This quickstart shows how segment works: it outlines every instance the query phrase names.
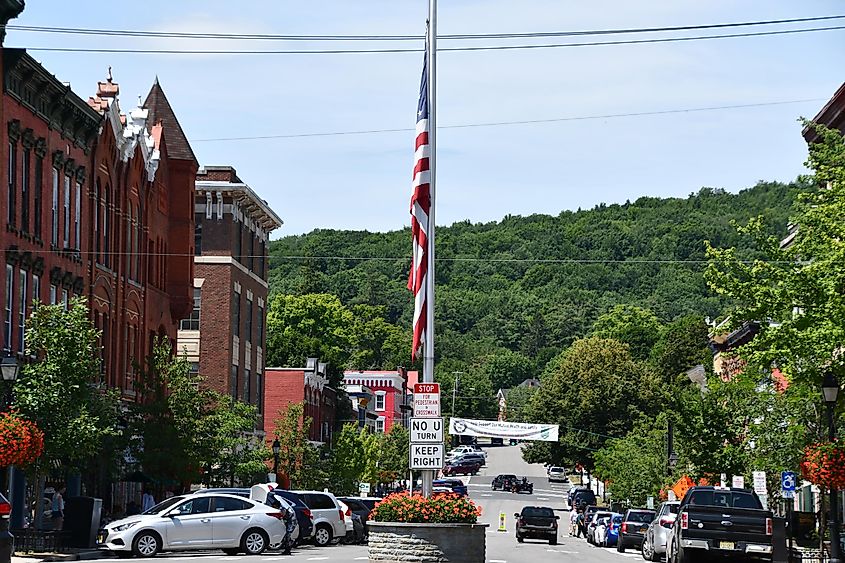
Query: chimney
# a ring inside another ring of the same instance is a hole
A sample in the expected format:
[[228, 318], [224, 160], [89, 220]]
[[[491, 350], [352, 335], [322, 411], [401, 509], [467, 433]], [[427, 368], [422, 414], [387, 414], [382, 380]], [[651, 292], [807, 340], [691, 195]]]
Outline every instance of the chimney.
[[111, 65], [108, 68], [107, 82], [98, 82], [97, 96], [106, 99], [115, 99], [119, 93], [119, 84], [113, 82]]

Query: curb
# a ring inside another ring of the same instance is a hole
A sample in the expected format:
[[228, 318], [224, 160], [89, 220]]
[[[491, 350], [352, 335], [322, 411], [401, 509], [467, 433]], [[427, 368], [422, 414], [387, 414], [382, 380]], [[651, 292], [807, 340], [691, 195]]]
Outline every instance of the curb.
[[57, 562], [87, 560], [94, 560], [104, 558], [108, 555], [100, 550], [94, 550], [90, 551], [83, 551], [76, 553], [63, 554], [55, 553], [33, 553], [14, 555], [16, 559], [24, 560], [30, 562]]

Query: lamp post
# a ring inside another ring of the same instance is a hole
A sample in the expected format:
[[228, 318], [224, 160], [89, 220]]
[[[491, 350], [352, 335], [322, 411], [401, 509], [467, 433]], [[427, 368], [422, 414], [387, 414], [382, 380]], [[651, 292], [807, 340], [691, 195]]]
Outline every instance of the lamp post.
[[[834, 412], [840, 388], [838, 380], [833, 373], [828, 372], [825, 375], [822, 385], [823, 397], [827, 407], [828, 423], [828, 437], [830, 442], [835, 441], [835, 423]], [[830, 487], [830, 561], [832, 563], [842, 563], [840, 543], [839, 522], [838, 490], [835, 487]]]
[[279, 481], [278, 471], [279, 469], [279, 455], [281, 446], [278, 439], [274, 439], [271, 447], [272, 449], [274, 460], [274, 473], [277, 484]]
[[0, 362], [0, 372], [2, 372], [2, 379], [4, 383], [9, 385], [8, 390], [4, 392], [3, 403], [3, 410], [11, 404], [12, 387], [17, 379], [19, 374], [20, 366], [17, 359], [11, 356], [4, 356]]

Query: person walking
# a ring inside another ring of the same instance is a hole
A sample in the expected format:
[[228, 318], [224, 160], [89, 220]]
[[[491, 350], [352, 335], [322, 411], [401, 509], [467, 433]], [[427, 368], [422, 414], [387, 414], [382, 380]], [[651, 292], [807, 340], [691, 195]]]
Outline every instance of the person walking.
[[143, 513], [155, 506], [155, 501], [153, 496], [148, 489], [144, 489], [142, 497], [142, 505], [141, 509]]
[[292, 533], [297, 524], [296, 513], [291, 504], [285, 501], [281, 504], [281, 508], [285, 525], [285, 534], [282, 541], [283, 555], [290, 555], [293, 541], [291, 539]]
[[63, 525], [65, 504], [63, 494], [66, 490], [64, 486], [56, 489], [52, 499], [51, 515], [52, 523], [52, 529], [58, 531], [63, 529]]
[[586, 526], [585, 516], [583, 511], [579, 510], [577, 520], [577, 533], [576, 538], [584, 537], [585, 538], [587, 537], [587, 533]]

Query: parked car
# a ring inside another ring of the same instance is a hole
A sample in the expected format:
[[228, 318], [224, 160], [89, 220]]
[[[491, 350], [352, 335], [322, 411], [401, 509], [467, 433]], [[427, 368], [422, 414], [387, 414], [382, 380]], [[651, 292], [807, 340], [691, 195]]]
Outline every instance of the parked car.
[[459, 479], [436, 479], [431, 483], [435, 487], [447, 487], [454, 493], [465, 497], [468, 493], [468, 487]]
[[633, 547], [640, 549], [646, 532], [650, 523], [655, 519], [656, 512], [648, 509], [629, 509], [625, 514], [619, 534], [619, 539], [617, 543], [617, 552], [623, 553], [627, 547]]
[[593, 534], [594, 538], [594, 545], [604, 547], [604, 544], [606, 532], [612, 520], [613, 515], [605, 517], [599, 518], [596, 522]]
[[272, 544], [280, 544], [284, 536], [283, 513], [256, 501], [229, 494], [205, 494], [172, 497], [142, 513], [112, 522], [100, 531], [98, 540], [103, 547], [119, 555], [126, 554], [141, 557], [152, 557], [163, 551], [222, 549], [226, 554], [233, 555], [243, 552], [249, 555], [260, 555]]
[[8, 533], [9, 527], [9, 520], [11, 512], [11, 505], [7, 499], [0, 492], [0, 553], [8, 552], [11, 553], [13, 546], [13, 537]]
[[473, 452], [460, 454], [451, 461], [477, 461], [481, 467], [486, 465], [486, 458], [479, 453]]
[[347, 529], [344, 512], [333, 493], [317, 491], [298, 491], [292, 491], [299, 495], [311, 511], [314, 524], [314, 543], [318, 546], [328, 545], [334, 539], [341, 539], [345, 537]]
[[510, 481], [510, 486], [509, 490], [513, 493], [519, 494], [525, 492], [529, 494], [533, 494], [533, 483], [528, 481], [526, 477], [521, 478], [523, 479], [515, 479]]
[[618, 540], [620, 530], [623, 518], [623, 515], [619, 514], [614, 514], [607, 526], [604, 536], [602, 545], [605, 547], [612, 547], [616, 545]]
[[448, 462], [443, 469], [441, 473], [445, 476], [460, 475], [458, 474], [467, 475], [476, 475], [481, 468], [481, 464], [476, 460], [459, 460]]
[[563, 480], [567, 480], [567, 477], [565, 468], [558, 466], [550, 466], [547, 471], [547, 475], [550, 482], [562, 482]]
[[[358, 544], [365, 541], [368, 535], [368, 530], [366, 522], [368, 521], [372, 509], [359, 498], [349, 497], [339, 497], [338, 500], [348, 506], [354, 516], [358, 517], [361, 523], [361, 537], [357, 539], [357, 529], [356, 532], [356, 538]], [[375, 503], [371, 504], [374, 508]]]
[[519, 543], [523, 542], [525, 538], [532, 538], [547, 539], [550, 545], [557, 545], [558, 523], [559, 516], [555, 515], [552, 508], [547, 507], [525, 506], [520, 513], [515, 513], [516, 523], [516, 538]]
[[662, 555], [666, 554], [667, 546], [667, 540], [671, 534], [671, 530], [677, 514], [680, 501], [668, 501], [661, 504], [658, 508], [655, 519], [650, 523], [645, 534], [641, 548], [642, 557], [646, 560], [651, 561], [660, 561]]
[[492, 480], [491, 485], [491, 490], [508, 490], [511, 482], [517, 479], [516, 475], [512, 474], [499, 474]]
[[586, 487], [577, 487], [569, 491], [569, 499], [570, 507], [591, 506], [595, 506], [597, 503], [597, 499], [595, 493], [590, 489]]
[[688, 563], [696, 556], [706, 554], [709, 559], [728, 557], [743, 560], [753, 557], [771, 559], [772, 547], [773, 515], [771, 511], [764, 509], [755, 492], [749, 489], [705, 486], [697, 486], [689, 489], [680, 503], [678, 515], [673, 525], [671, 542], [667, 552], [667, 562], [672, 563]]
[[289, 491], [279, 489], [275, 489], [268, 494], [268, 497], [276, 497], [281, 498], [292, 504], [296, 514], [299, 531], [299, 536], [296, 543], [305, 543], [314, 541], [314, 523], [311, 510], [304, 502], [300, 496]]
[[588, 522], [587, 527], [586, 538], [588, 543], [595, 544], [595, 531], [599, 520], [607, 517], [612, 516], [612, 513], [607, 511], [596, 511]]
[[449, 452], [453, 457], [464, 454], [469, 453], [476, 453], [483, 456], [486, 460], [487, 452], [486, 452], [477, 446], [469, 445], [463, 445], [455, 448]]

